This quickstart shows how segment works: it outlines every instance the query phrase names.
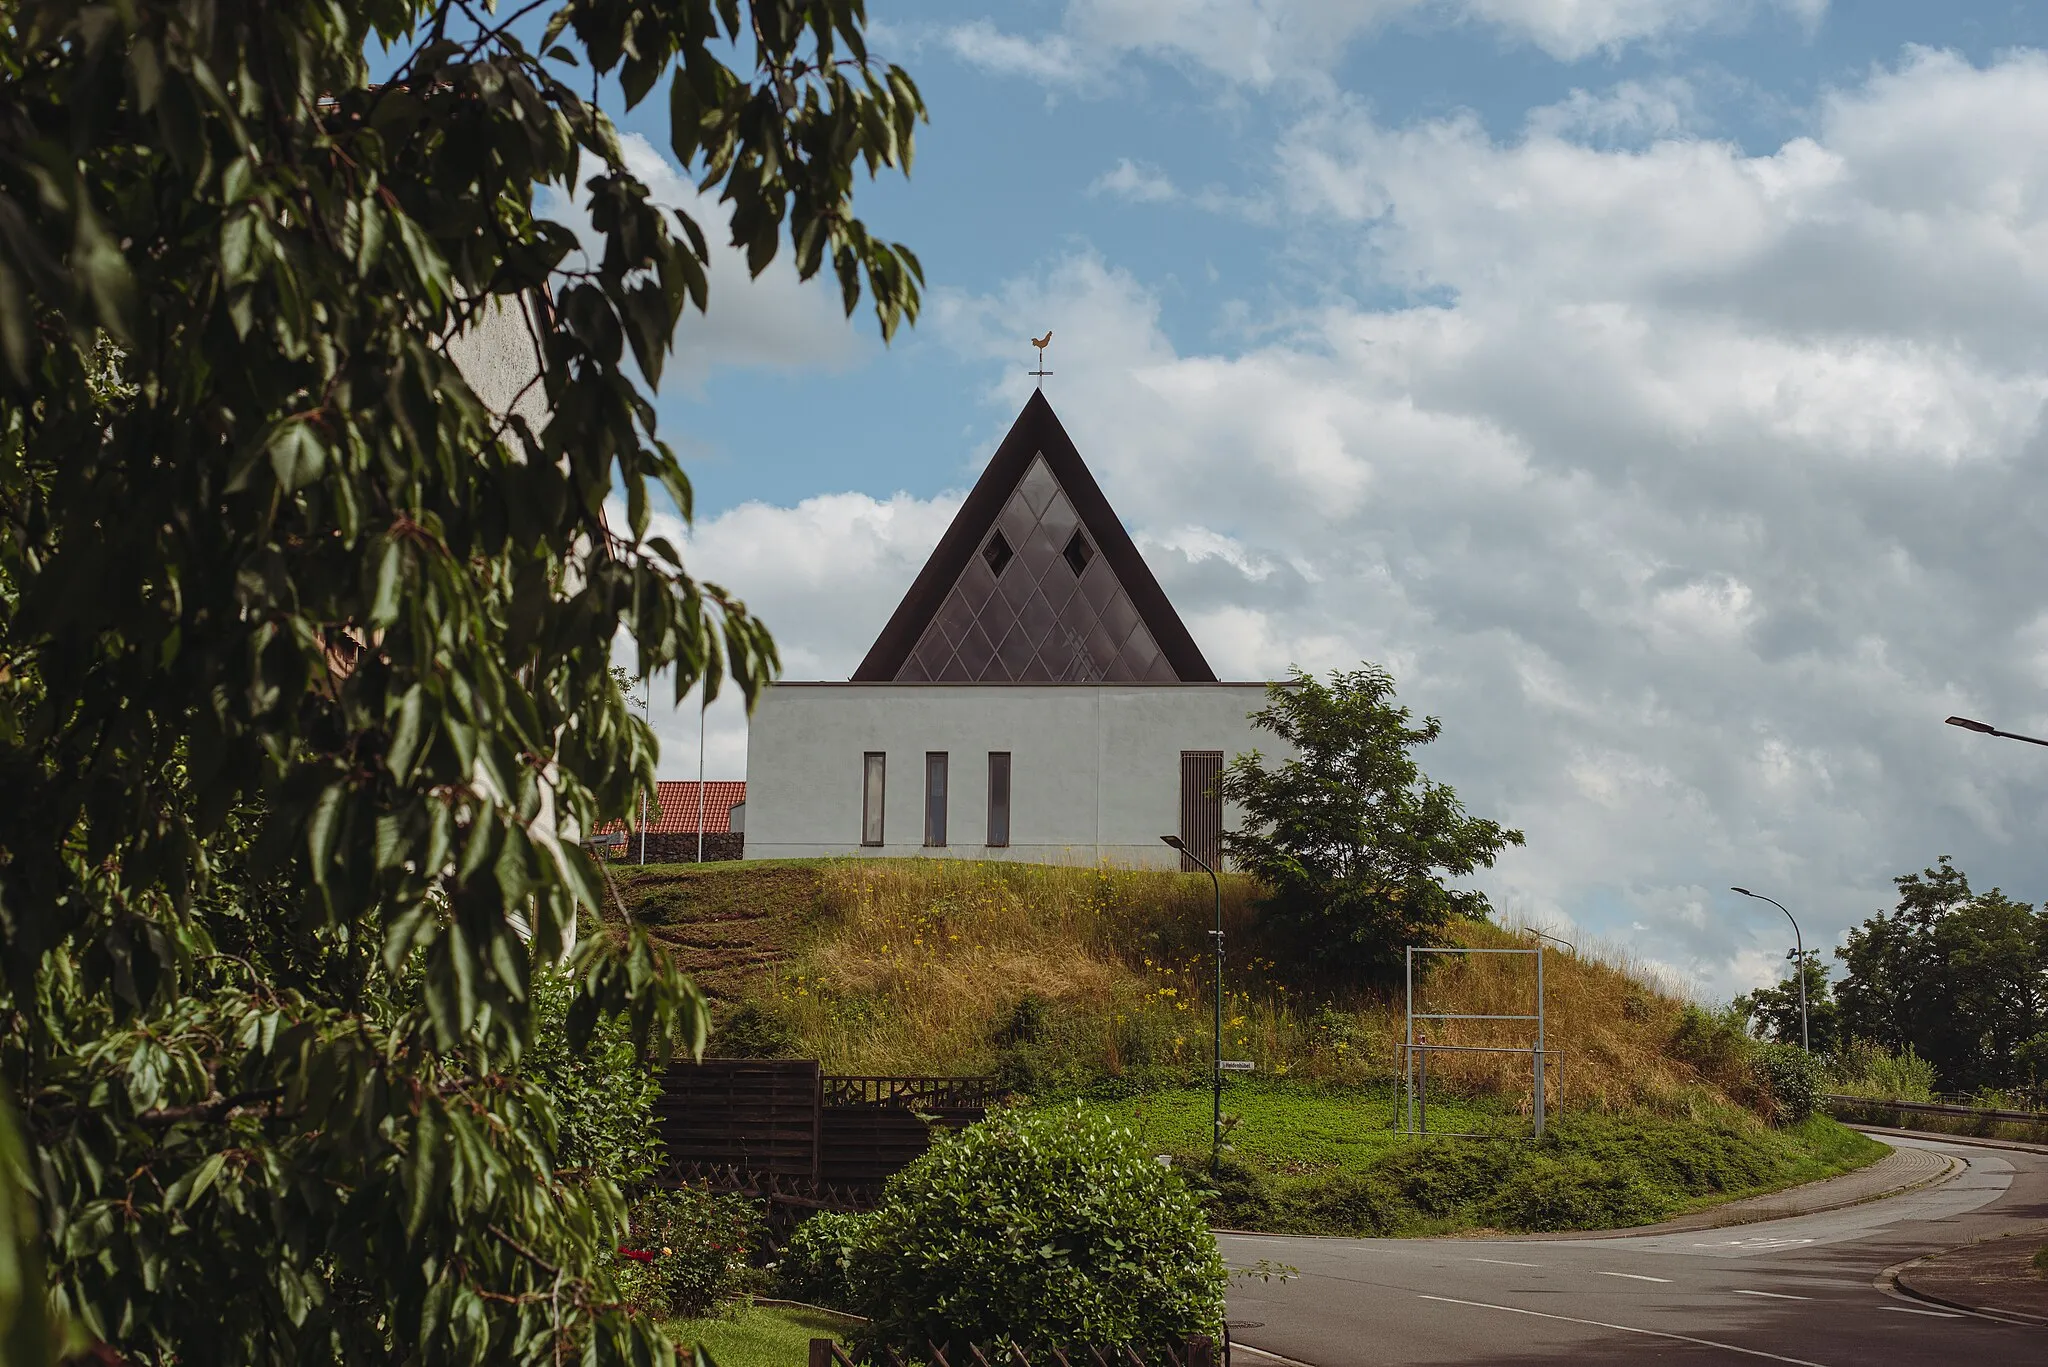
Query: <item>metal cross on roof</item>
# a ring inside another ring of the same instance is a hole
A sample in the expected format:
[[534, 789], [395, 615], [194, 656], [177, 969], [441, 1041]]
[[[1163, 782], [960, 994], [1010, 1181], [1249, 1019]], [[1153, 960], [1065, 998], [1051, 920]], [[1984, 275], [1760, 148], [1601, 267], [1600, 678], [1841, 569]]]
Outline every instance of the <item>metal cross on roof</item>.
[[1037, 378], [1038, 388], [1042, 390], [1044, 378], [1054, 373], [1044, 368], [1044, 352], [1053, 337], [1052, 329], [1048, 329], [1047, 333], [1041, 338], [1031, 339], [1031, 343], [1038, 351], [1038, 368], [1028, 373]]

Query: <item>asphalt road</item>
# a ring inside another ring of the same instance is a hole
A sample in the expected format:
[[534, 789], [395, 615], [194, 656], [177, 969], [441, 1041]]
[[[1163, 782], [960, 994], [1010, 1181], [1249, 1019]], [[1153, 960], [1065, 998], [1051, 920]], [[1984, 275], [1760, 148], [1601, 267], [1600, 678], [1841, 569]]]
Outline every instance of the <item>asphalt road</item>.
[[[1228, 1305], [1236, 1343], [1317, 1367], [1361, 1367], [1365, 1364], [1451, 1364], [1792, 1363], [1815, 1367], [1862, 1367], [1866, 1364], [2048, 1365], [2048, 1329], [1944, 1310], [1880, 1288], [1883, 1271], [1924, 1254], [2048, 1218], [2048, 1155], [1885, 1135], [1893, 1145], [1931, 1148], [1963, 1160], [1964, 1170], [1939, 1185], [1837, 1211], [1698, 1232], [1561, 1240], [1375, 1240], [1226, 1235], [1219, 1242], [1233, 1267], [1265, 1259], [1297, 1267], [1300, 1276], [1280, 1283], [1238, 1282]], [[1272, 1360], [1245, 1353], [1239, 1367], [1257, 1367]]]

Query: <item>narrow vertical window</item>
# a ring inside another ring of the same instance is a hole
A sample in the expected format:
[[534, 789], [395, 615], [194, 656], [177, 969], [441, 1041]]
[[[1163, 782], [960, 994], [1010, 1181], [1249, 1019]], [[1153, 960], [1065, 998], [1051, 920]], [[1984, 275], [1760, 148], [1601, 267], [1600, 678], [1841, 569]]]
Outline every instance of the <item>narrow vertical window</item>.
[[1007, 847], [1010, 842], [1010, 800], [1011, 756], [1010, 752], [989, 752], [988, 759], [987, 845], [991, 847]]
[[867, 752], [864, 756], [861, 839], [863, 846], [881, 846], [884, 842], [885, 752]]
[[1220, 840], [1223, 812], [1219, 783], [1223, 766], [1222, 752], [1186, 752], [1181, 753], [1181, 838], [1188, 852], [1183, 854], [1181, 864], [1183, 872], [1191, 872], [1200, 867], [1190, 853], [1212, 868], [1220, 869]]
[[928, 752], [927, 757], [926, 808], [925, 815], [925, 845], [944, 847], [947, 843], [947, 800], [948, 754], [944, 752]]

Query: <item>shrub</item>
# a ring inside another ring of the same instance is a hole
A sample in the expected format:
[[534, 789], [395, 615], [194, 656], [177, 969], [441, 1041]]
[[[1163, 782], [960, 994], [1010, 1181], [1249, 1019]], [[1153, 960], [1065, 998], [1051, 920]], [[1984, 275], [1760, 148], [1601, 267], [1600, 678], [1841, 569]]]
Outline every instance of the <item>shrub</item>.
[[1750, 1065], [1775, 1103], [1779, 1123], [1796, 1124], [1813, 1114], [1826, 1087], [1826, 1076], [1818, 1060], [1800, 1048], [1779, 1044], [1757, 1045]]
[[750, 1250], [757, 1243], [762, 1225], [752, 1201], [738, 1195], [715, 1195], [696, 1187], [655, 1189], [636, 1200], [631, 1210], [631, 1233], [624, 1249], [650, 1256], [643, 1259], [621, 1253], [622, 1290], [638, 1307], [658, 1315], [698, 1316], [742, 1295], [747, 1288]]
[[857, 1251], [854, 1292], [880, 1346], [964, 1345], [1009, 1336], [1027, 1344], [1154, 1345], [1221, 1329], [1226, 1272], [1199, 1205], [1182, 1178], [1143, 1150], [1131, 1132], [1080, 1106], [1033, 1112], [1002, 1112], [936, 1144], [890, 1182]]
[[1870, 1042], [1852, 1040], [1828, 1061], [1828, 1082], [1831, 1090], [1841, 1093], [1885, 1099], [1926, 1102], [1934, 1099], [1935, 1073], [1932, 1063], [1920, 1057], [1909, 1045], [1902, 1053], [1894, 1054]]
[[1633, 1166], [1602, 1164], [1583, 1154], [1534, 1153], [1515, 1166], [1483, 1210], [1489, 1222], [1507, 1229], [1538, 1231], [1605, 1228], [1650, 1223], [1667, 1215], [1677, 1202], [1657, 1190]]
[[787, 1021], [772, 1010], [753, 1002], [747, 1002], [738, 1007], [713, 1033], [713, 1052], [722, 1057], [737, 1058], [783, 1058], [796, 1056], [798, 1043]]
[[659, 1165], [661, 1149], [653, 1108], [661, 1090], [661, 1074], [641, 1061], [631, 1039], [631, 1023], [621, 1015], [601, 1021], [583, 1053], [570, 1049], [566, 1019], [574, 988], [568, 976], [545, 964], [534, 967], [530, 988], [534, 1040], [520, 1060], [520, 1072], [544, 1091], [556, 1110], [557, 1126], [556, 1170], [628, 1187], [648, 1179]]
[[792, 1232], [775, 1267], [778, 1291], [791, 1298], [844, 1311], [855, 1304], [854, 1274], [859, 1248], [870, 1232], [873, 1215], [823, 1211], [808, 1218]]
[[1760, 1045], [1747, 1033], [1745, 1017], [1734, 1009], [1708, 1010], [1689, 1003], [1680, 1013], [1666, 1048], [1667, 1053], [1692, 1067], [1697, 1074], [1742, 1104], [1754, 1106], [1760, 1099], [1758, 1078], [1750, 1065], [1751, 1054]]

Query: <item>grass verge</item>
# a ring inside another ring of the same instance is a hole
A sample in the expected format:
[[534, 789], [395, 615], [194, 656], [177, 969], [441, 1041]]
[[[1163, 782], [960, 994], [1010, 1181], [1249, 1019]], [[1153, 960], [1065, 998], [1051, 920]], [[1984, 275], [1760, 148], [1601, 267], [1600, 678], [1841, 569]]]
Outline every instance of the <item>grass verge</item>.
[[1483, 1098], [1433, 1103], [1430, 1124], [1491, 1134], [1491, 1139], [1413, 1139], [1400, 1130], [1392, 1088], [1334, 1092], [1271, 1082], [1236, 1086], [1226, 1093], [1227, 1150], [1213, 1178], [1208, 1175], [1209, 1093], [1185, 1087], [1114, 1100], [1047, 1103], [1096, 1107], [1127, 1123], [1149, 1148], [1169, 1154], [1204, 1186], [1218, 1224], [1274, 1232], [1390, 1236], [1441, 1234], [1471, 1230], [1534, 1231], [1625, 1227], [1655, 1222], [1694, 1209], [1838, 1175], [1876, 1160], [1887, 1148], [1822, 1116], [1783, 1128], [1764, 1125], [1738, 1108], [1724, 1105], [1681, 1120], [1641, 1109], [1558, 1115], [1539, 1146], [1527, 1137], [1527, 1119]]
[[671, 1338], [686, 1352], [693, 1345], [703, 1347], [720, 1367], [807, 1367], [809, 1342], [814, 1337], [841, 1337], [858, 1321], [846, 1316], [816, 1309], [750, 1304], [732, 1314], [674, 1321], [668, 1326]]

